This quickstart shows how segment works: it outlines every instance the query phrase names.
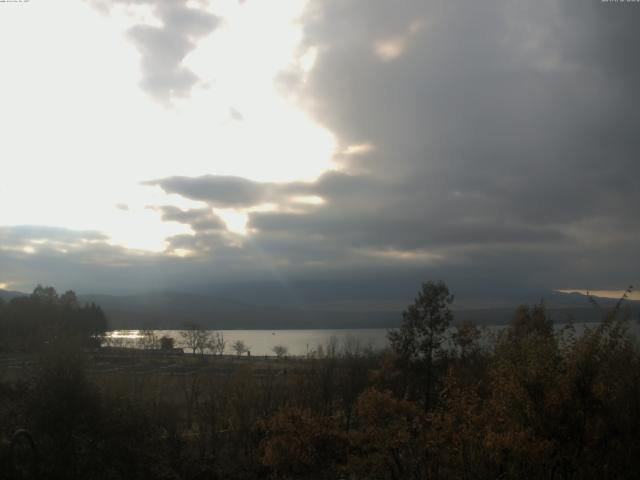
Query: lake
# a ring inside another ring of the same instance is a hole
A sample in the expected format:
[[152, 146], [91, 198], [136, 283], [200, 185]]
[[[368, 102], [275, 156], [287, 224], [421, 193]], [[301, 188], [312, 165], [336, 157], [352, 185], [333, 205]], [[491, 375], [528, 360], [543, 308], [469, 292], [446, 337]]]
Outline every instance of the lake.
[[[249, 349], [252, 355], [274, 355], [273, 350], [274, 346], [283, 346], [287, 348], [289, 355], [304, 356], [314, 351], [321, 345], [324, 349], [333, 336], [337, 340], [339, 347], [348, 342], [357, 342], [362, 346], [370, 347], [375, 350], [380, 350], [388, 347], [387, 329], [374, 329], [332, 329], [300, 330], [217, 330], [224, 335], [227, 345], [225, 353], [232, 354], [231, 345], [238, 340], [242, 340]], [[140, 330], [117, 330], [106, 333], [106, 344], [136, 348], [141, 335]], [[185, 347], [179, 330], [153, 330], [158, 337], [168, 336], [174, 339], [176, 347]], [[578, 336], [588, 327], [594, 328], [598, 323], [575, 323], [574, 327]], [[640, 334], [640, 327], [637, 322], [629, 322], [630, 331], [636, 335]], [[490, 326], [485, 328], [488, 334], [497, 332], [506, 326]], [[556, 324], [555, 329], [562, 329], [565, 324]]]
[[[289, 355], [303, 356], [316, 350], [319, 345], [325, 346], [335, 336], [340, 345], [350, 341], [358, 341], [364, 346], [371, 346], [375, 351], [385, 348], [388, 344], [386, 337], [387, 329], [319, 329], [317, 330], [217, 330], [223, 334], [227, 344], [226, 354], [233, 353], [231, 346], [236, 340], [242, 340], [249, 349], [252, 355], [274, 355], [273, 350], [275, 346], [287, 346]], [[136, 347], [141, 335], [139, 330], [118, 330], [107, 333], [107, 341], [119, 346]], [[154, 330], [157, 337], [167, 336], [174, 338], [176, 347], [184, 347], [183, 340], [179, 330]]]

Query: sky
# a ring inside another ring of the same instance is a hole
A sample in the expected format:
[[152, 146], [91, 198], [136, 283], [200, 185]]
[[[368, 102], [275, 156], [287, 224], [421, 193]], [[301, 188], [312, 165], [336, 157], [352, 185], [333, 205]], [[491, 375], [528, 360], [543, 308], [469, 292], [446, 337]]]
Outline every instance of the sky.
[[121, 294], [163, 290], [233, 293], [260, 302], [382, 307], [412, 296], [422, 281], [442, 279], [461, 295], [487, 297], [553, 290], [620, 291], [640, 280], [640, 154], [640, 61], [638, 56], [640, 3], [591, 0], [486, 1], [262, 0], [34, 0], [0, 3], [0, 288], [30, 290], [37, 282], [87, 293]]

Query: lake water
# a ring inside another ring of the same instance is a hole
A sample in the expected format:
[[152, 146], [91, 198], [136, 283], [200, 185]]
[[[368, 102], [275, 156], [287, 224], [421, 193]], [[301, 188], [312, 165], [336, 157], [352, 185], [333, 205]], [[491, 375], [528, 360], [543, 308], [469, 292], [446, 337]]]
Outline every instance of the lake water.
[[[363, 346], [371, 346], [375, 351], [385, 348], [388, 344], [386, 337], [387, 329], [339, 329], [335, 330], [321, 329], [318, 330], [219, 330], [224, 336], [227, 346], [225, 353], [229, 354], [233, 353], [231, 345], [238, 340], [242, 340], [253, 355], [274, 355], [273, 350], [274, 346], [283, 346], [287, 348], [289, 355], [302, 356], [312, 352], [322, 345], [324, 349], [332, 337], [336, 338], [339, 345], [349, 342], [357, 341]], [[119, 346], [136, 347], [141, 335], [139, 330], [118, 330], [107, 333], [107, 342]], [[155, 330], [154, 333], [159, 337], [168, 336], [174, 339], [176, 347], [184, 347], [183, 339], [179, 330]]]
[[[242, 340], [249, 349], [252, 355], [274, 355], [273, 350], [274, 346], [283, 346], [287, 348], [289, 355], [304, 356], [315, 351], [320, 345], [326, 350], [327, 345], [334, 336], [339, 348], [348, 342], [357, 342], [363, 347], [370, 347], [375, 350], [380, 350], [388, 347], [387, 329], [319, 329], [315, 330], [218, 330], [223, 334], [226, 341], [226, 354], [232, 354], [231, 345], [238, 340]], [[139, 330], [119, 330], [106, 333], [106, 344], [135, 348], [138, 344], [141, 334]], [[177, 347], [184, 347], [183, 339], [179, 330], [155, 330], [156, 337], [168, 336], [173, 338]], [[574, 323], [576, 335], [580, 335], [586, 327], [595, 327], [597, 323]], [[637, 322], [629, 322], [630, 331], [638, 337], [640, 333], [640, 327]], [[486, 328], [486, 334], [495, 333], [505, 326], [491, 326]], [[556, 329], [562, 329], [564, 324], [555, 324]]]

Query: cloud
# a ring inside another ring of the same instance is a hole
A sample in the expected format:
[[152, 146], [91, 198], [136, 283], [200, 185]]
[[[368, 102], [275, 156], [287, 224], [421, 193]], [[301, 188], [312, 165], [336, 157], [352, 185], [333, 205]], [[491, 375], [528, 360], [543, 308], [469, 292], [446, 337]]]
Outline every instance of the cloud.
[[373, 49], [376, 55], [382, 60], [386, 62], [394, 60], [402, 55], [405, 51], [412, 36], [418, 34], [424, 26], [424, 21], [420, 19], [416, 19], [409, 24], [405, 32], [394, 36], [381, 39], [375, 42]]
[[229, 117], [232, 121], [239, 122], [243, 122], [244, 120], [244, 116], [237, 110], [235, 108], [229, 107]]
[[225, 230], [225, 223], [208, 208], [183, 210], [171, 205], [151, 208], [159, 212], [163, 221], [171, 221], [190, 225], [195, 232]]
[[323, 196], [334, 193], [341, 194], [345, 187], [354, 186], [361, 180], [353, 178], [346, 174], [335, 172], [327, 172], [314, 182], [286, 182], [282, 183], [264, 182], [257, 182], [245, 178], [232, 176], [207, 175], [198, 177], [177, 176], [143, 182], [143, 185], [154, 186], [159, 186], [167, 193], [180, 195], [188, 199], [205, 202], [214, 207], [223, 208], [250, 208], [265, 203], [286, 204], [295, 203], [300, 197]]
[[266, 197], [268, 185], [252, 181], [244, 178], [231, 176], [217, 176], [210, 175], [199, 177], [190, 177], [178, 176], [145, 182], [144, 185], [159, 186], [168, 193], [178, 194], [190, 199], [207, 202], [214, 206], [221, 207], [248, 207], [262, 202]]
[[32, 288], [33, 284], [41, 282], [58, 283], [63, 279], [71, 289], [73, 281], [83, 282], [75, 276], [76, 271], [82, 271], [89, 286], [92, 282], [91, 275], [108, 278], [113, 271], [120, 269], [133, 270], [134, 266], [158, 257], [144, 252], [131, 250], [109, 244], [106, 235], [93, 231], [79, 231], [55, 227], [33, 226], [0, 227], [0, 262], [3, 266], [3, 274], [15, 279], [16, 288]]
[[[637, 161], [640, 145], [632, 125], [637, 125], [640, 102], [635, 92], [640, 70], [631, 46], [640, 40], [640, 33], [632, 25], [640, 15], [640, 9], [616, 8], [597, 2], [562, 2], [547, 0], [533, 6], [527, 2], [403, 2], [401, 6], [382, 1], [357, 0], [349, 2], [312, 1], [305, 17], [305, 47], [319, 49], [313, 71], [298, 84], [291, 84], [318, 120], [335, 134], [342, 145], [371, 144], [376, 148], [361, 155], [339, 157], [341, 167], [368, 181], [367, 187], [336, 189], [326, 197], [327, 205], [307, 217], [275, 213], [253, 213], [251, 224], [260, 229], [322, 234], [340, 240], [344, 245], [444, 251], [451, 262], [462, 251], [469, 268], [483, 268], [486, 254], [491, 251], [495, 262], [514, 261], [509, 252], [519, 252], [522, 264], [545, 255], [552, 259], [564, 255], [576, 262], [560, 262], [567, 271], [535, 275], [542, 286], [578, 277], [584, 263], [600, 264], [601, 272], [589, 271], [595, 284], [610, 273], [604, 262], [593, 261], [592, 254], [622, 266], [620, 256], [638, 236], [639, 218], [633, 206], [640, 202], [640, 165]], [[383, 59], [370, 50], [385, 40], [403, 47]], [[638, 260], [629, 259], [629, 266], [618, 272], [622, 286], [631, 278], [637, 278]], [[412, 30], [407, 27], [424, 20], [423, 28]], [[602, 221], [612, 226], [602, 230]]]
[[96, 231], [76, 231], [58, 227], [36, 226], [26, 225], [24, 226], [0, 226], [0, 248], [11, 248], [23, 246], [29, 243], [55, 242], [67, 244], [76, 244], [80, 242], [102, 242], [108, 240], [105, 235]]
[[[304, 18], [306, 48], [318, 50], [313, 70], [288, 83], [316, 118], [336, 135], [342, 145], [376, 145], [357, 154], [336, 157], [342, 170], [325, 174], [315, 182], [276, 185], [209, 177], [162, 184], [172, 192], [215, 204], [247, 208], [261, 202], [275, 202], [282, 207], [275, 211], [250, 213], [251, 242], [282, 263], [293, 257], [298, 264], [341, 265], [346, 270], [361, 261], [363, 252], [374, 253], [371, 263], [412, 258], [418, 263], [438, 257], [438, 270], [448, 277], [477, 279], [483, 270], [491, 273], [490, 283], [505, 286], [512, 282], [540, 287], [572, 283], [627, 282], [637, 278], [638, 262], [628, 249], [640, 236], [640, 223], [633, 207], [639, 203], [640, 143], [633, 131], [640, 105], [635, 89], [640, 72], [631, 47], [640, 38], [633, 24], [640, 11], [610, 8], [598, 2], [560, 2], [548, 0], [532, 6], [526, 2], [449, 3], [412, 1], [397, 5], [382, 1], [357, 0], [347, 3], [336, 1], [311, 1]], [[295, 194], [320, 196], [325, 202], [308, 211], [286, 211], [282, 199]], [[388, 40], [403, 45], [396, 56], [380, 58], [374, 47]], [[234, 193], [220, 187], [235, 184]]]
[[[638, 281], [640, 220], [636, 210], [640, 202], [640, 141], [638, 135], [640, 64], [636, 59], [640, 10], [628, 5], [583, 1], [454, 2], [359, 0], [311, 0], [301, 22], [304, 27], [304, 48], [317, 51], [313, 68], [296, 76], [287, 72], [287, 85], [307, 110], [336, 136], [342, 153], [335, 158], [338, 167], [312, 182], [267, 183], [234, 176], [168, 177], [145, 182], [207, 206], [186, 211], [165, 205], [154, 206], [164, 220], [191, 225], [194, 234], [168, 238], [167, 256], [137, 257], [134, 252], [114, 251], [99, 237], [88, 243], [65, 232], [48, 232], [77, 247], [77, 259], [113, 258], [137, 274], [131, 278], [104, 273], [104, 278], [119, 279], [122, 285], [159, 278], [167, 285], [204, 289], [224, 283], [252, 282], [265, 288], [241, 290], [247, 295], [273, 297], [272, 285], [285, 285], [307, 299], [326, 301], [351, 295], [366, 298], [411, 295], [420, 280], [445, 278], [456, 292], [491, 292], [547, 288], [619, 288]], [[33, 262], [43, 254], [31, 240], [40, 233], [8, 232], [13, 250], [1, 254]], [[248, 236], [240, 238], [223, 229], [215, 209], [235, 209], [248, 214]], [[179, 65], [188, 44], [177, 40], [165, 60], [152, 60], [153, 65]], [[383, 59], [376, 52], [376, 44], [393, 40], [402, 46]], [[185, 21], [185, 28], [172, 30], [183, 41], [188, 30], [204, 36], [205, 28]], [[158, 38], [143, 32], [140, 41], [155, 48], [168, 38]], [[169, 82], [185, 93], [192, 80], [169, 76]], [[318, 197], [322, 202], [297, 205], [296, 197]], [[173, 95], [164, 87], [158, 87], [159, 96]], [[36, 248], [35, 253], [20, 252], [20, 247]], [[73, 255], [57, 253], [58, 260]]]
[[198, 77], [190, 70], [183, 65], [184, 58], [195, 48], [198, 41], [212, 32], [219, 23], [219, 19], [214, 15], [206, 11], [206, 4], [184, 0], [116, 0], [110, 4], [93, 0], [94, 5], [107, 10], [115, 5], [138, 6], [150, 6], [161, 25], [136, 24], [126, 32], [141, 54], [142, 88], [153, 97], [165, 104], [175, 98], [188, 96], [192, 88], [198, 81]]

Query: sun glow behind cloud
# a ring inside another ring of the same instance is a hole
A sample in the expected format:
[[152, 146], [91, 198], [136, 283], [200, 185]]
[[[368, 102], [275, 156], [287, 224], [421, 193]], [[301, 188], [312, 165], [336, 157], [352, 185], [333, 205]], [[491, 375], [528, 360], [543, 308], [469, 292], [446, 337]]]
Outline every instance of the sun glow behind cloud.
[[406, 49], [411, 36], [418, 34], [424, 27], [425, 25], [424, 19], [417, 19], [410, 23], [406, 31], [399, 35], [382, 39], [378, 41], [374, 44], [374, 52], [381, 60], [388, 62], [402, 56]]
[[[158, 214], [146, 206], [167, 204], [185, 208], [202, 207], [200, 203], [164, 193], [160, 188], [140, 185], [145, 180], [176, 175], [234, 175], [262, 181], [312, 180], [329, 168], [336, 143], [332, 135], [279, 95], [273, 81], [280, 71], [296, 63], [301, 33], [296, 20], [304, 3], [291, 1], [267, 2], [224, 2], [210, 11], [221, 18], [220, 26], [201, 41], [182, 63], [200, 78], [188, 97], [163, 106], [140, 89], [140, 54], [125, 33], [133, 24], [159, 25], [149, 7], [118, 7], [106, 13], [82, 1], [32, 2], [4, 9], [0, 18], [0, 56], [3, 60], [0, 126], [3, 136], [0, 151], [3, 172], [0, 182], [0, 225], [46, 225], [104, 232], [115, 245], [161, 252], [169, 235], [191, 232], [188, 227], [172, 222], [162, 222]], [[243, 212], [228, 212], [224, 218], [230, 230], [243, 234]], [[52, 19], [73, 19], [62, 28]]]

